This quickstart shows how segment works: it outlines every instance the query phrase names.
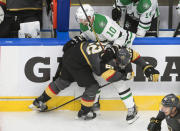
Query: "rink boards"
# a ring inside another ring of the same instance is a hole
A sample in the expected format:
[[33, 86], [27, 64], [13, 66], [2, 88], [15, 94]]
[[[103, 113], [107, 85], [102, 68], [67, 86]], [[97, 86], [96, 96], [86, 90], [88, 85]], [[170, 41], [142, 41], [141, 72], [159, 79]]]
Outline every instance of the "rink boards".
[[[45, 40], [35, 44], [26, 44], [26, 42], [32, 43], [28, 40], [20, 41], [16, 43], [10, 40], [3, 44], [0, 48], [0, 92], [0, 111], [31, 111], [27, 108], [29, 104], [31, 104], [33, 99], [41, 94], [47, 86], [52, 79], [56, 71], [58, 64], [58, 58], [62, 56], [62, 46], [63, 42], [51, 41]], [[137, 39], [134, 43], [133, 48], [140, 53], [142, 57], [143, 57], [156, 67], [160, 72], [160, 79], [158, 83], [148, 82], [142, 74], [142, 72], [137, 66], [133, 65], [133, 67], [135, 74], [135, 78], [131, 81], [127, 82], [127, 84], [132, 90], [134, 97], [136, 103], [140, 110], [158, 110], [160, 102], [163, 96], [170, 93], [174, 93], [180, 96], [180, 50], [180, 46], [177, 41], [175, 43], [169, 44], [163, 41], [165, 39], [160, 39], [161, 41], [156, 43], [157, 40], [151, 41], [152, 43], [146, 41], [146, 38], [143, 43], [143, 41]], [[110, 85], [103, 88], [101, 92], [101, 110], [125, 110], [124, 106], [120, 99], [116, 90], [112, 85]], [[72, 85], [58, 95], [57, 98], [52, 100], [48, 102], [49, 107], [53, 107], [57, 106], [82, 94], [84, 89], [77, 86], [74, 82]], [[79, 101], [75, 101], [60, 109], [78, 110], [80, 106]], [[98, 77], [99, 84], [104, 86], [105, 81]]]

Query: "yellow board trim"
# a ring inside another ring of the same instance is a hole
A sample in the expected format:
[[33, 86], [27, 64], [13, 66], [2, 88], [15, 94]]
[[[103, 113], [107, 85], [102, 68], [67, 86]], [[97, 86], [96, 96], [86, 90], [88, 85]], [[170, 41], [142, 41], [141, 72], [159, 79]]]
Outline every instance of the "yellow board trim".
[[80, 4], [70, 4], [73, 6], [80, 6]]
[[[32, 102], [34, 100], [0, 100], [0, 112], [20, 112], [31, 111], [28, 107]], [[164, 96], [134, 96], [134, 99], [139, 111], [146, 110], [159, 110], [159, 108], [161, 101]], [[102, 111], [120, 111], [127, 110], [121, 100], [100, 100], [101, 108]], [[51, 108], [58, 106], [75, 98], [72, 96], [57, 96], [57, 97], [47, 102], [48, 107]], [[58, 109], [61, 110], [67, 110], [78, 111], [80, 108], [80, 100], [79, 100], [72, 102]], [[180, 96], [178, 96], [179, 97], [180, 99]], [[17, 96], [16, 98], [18, 98]]]
[[6, 10], [13, 11], [17, 11], [30, 10], [42, 10], [42, 8], [21, 8], [17, 9], [8, 9]]

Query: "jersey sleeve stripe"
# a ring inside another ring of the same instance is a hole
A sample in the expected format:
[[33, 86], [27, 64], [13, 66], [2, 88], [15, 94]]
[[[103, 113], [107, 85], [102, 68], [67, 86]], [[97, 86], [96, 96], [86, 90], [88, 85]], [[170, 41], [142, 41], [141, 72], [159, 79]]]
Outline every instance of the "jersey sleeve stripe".
[[150, 28], [150, 26], [144, 27], [146, 26], [142, 26], [140, 23], [138, 26], [144, 29], [149, 30]]
[[91, 68], [92, 68], [92, 66], [90, 62], [83, 49], [83, 43], [81, 43], [80, 48], [81, 51], [86, 61]]
[[150, 22], [145, 22], [147, 23], [140, 21], [140, 23], [146, 25], [151, 24], [151, 20]]
[[101, 77], [108, 81], [110, 79], [113, 77], [116, 71], [112, 69], [110, 69], [108, 70], [101, 75]]

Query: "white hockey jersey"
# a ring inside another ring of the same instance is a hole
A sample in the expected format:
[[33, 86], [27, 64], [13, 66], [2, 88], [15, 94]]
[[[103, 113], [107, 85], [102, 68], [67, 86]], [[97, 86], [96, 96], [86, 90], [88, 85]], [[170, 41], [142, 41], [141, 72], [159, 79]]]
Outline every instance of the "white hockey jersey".
[[[111, 41], [115, 43], [113, 44], [119, 44], [117, 45], [129, 47], [131, 46], [133, 41], [135, 37], [135, 34], [129, 31], [124, 30], [124, 29], [117, 24], [117, 23], [107, 16], [99, 14], [95, 14], [94, 17], [93, 28], [97, 35], [101, 42], [102, 41]], [[82, 24], [80, 24], [80, 29], [82, 33], [81, 35], [87, 39], [89, 40], [96, 41], [96, 37], [90, 26], [86, 26]]]
[[[139, 24], [137, 28], [138, 29], [137, 32], [139, 31], [143, 31], [145, 32], [150, 29], [152, 18], [155, 18], [159, 16], [160, 15], [159, 11], [158, 4], [157, 0], [139, 0], [139, 1], [135, 3], [131, 0], [116, 0], [116, 5], [122, 7], [122, 8], [125, 7], [128, 15], [131, 16], [132, 19], [139, 21]], [[112, 6], [115, 7], [115, 5]]]

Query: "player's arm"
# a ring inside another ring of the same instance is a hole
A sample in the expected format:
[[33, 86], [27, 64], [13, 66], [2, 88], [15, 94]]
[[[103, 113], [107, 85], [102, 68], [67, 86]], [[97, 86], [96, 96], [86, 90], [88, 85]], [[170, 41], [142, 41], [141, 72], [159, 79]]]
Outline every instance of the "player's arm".
[[149, 122], [147, 129], [149, 130], [147, 131], [161, 131], [161, 123], [164, 118], [165, 120], [165, 114], [162, 112], [160, 110], [156, 118], [154, 117], [153, 116], [150, 120], [150, 124]]
[[132, 62], [141, 67], [146, 77], [151, 81], [157, 82], [159, 77], [159, 71], [155, 69], [152, 65], [146, 63], [146, 61], [141, 57], [139, 53], [131, 49], [132, 57], [131, 62]]
[[118, 21], [121, 19], [122, 14], [122, 10], [121, 9], [123, 5], [122, 4], [120, 1], [121, 0], [115, 0], [115, 3], [113, 4], [112, 15], [112, 19], [117, 22]]
[[101, 75], [101, 77], [105, 80], [109, 82], [114, 82], [124, 79], [126, 79], [127, 76], [124, 74], [115, 70], [114, 67], [111, 66], [111, 65], [103, 63], [101, 63], [102, 72], [103, 72]]
[[102, 61], [100, 62], [101, 76], [104, 79], [109, 82], [115, 82], [121, 80], [127, 79], [127, 74], [119, 72], [116, 64], [117, 64], [115, 60], [116, 55], [115, 54], [118, 49], [118, 46], [113, 46], [108, 48], [107, 49], [106, 47], [105, 52], [102, 53], [101, 56]]
[[139, 37], [144, 37], [146, 33], [146, 30], [147, 32], [150, 28], [153, 15], [152, 12], [152, 4], [150, 0], [141, 0], [138, 5], [137, 8], [138, 13], [140, 14], [140, 18], [139, 23], [137, 29], [136, 36]]
[[86, 39], [82, 36], [84, 35], [78, 35], [80, 36], [76, 36], [69, 40], [63, 47], [63, 52], [66, 52], [69, 48], [73, 47], [77, 44], [79, 44], [84, 41], [86, 41]]
[[125, 30], [121, 27], [114, 21], [108, 17], [107, 18], [108, 22], [105, 27], [102, 33], [103, 36], [109, 41], [113, 41], [115, 45], [116, 44], [122, 46], [129, 47], [131, 46], [133, 41], [135, 38], [135, 34], [129, 31]]

